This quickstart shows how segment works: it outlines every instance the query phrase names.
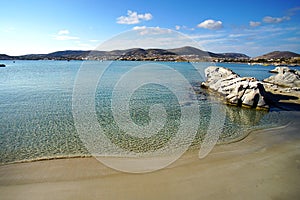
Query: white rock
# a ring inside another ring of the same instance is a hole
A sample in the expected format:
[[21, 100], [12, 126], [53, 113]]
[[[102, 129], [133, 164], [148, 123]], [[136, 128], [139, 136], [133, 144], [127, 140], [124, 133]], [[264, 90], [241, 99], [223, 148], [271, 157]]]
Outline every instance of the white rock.
[[279, 86], [290, 88], [295, 87], [300, 87], [300, 71], [296, 70], [291, 70], [287, 67], [276, 67], [274, 70], [278, 71], [278, 74], [271, 76], [268, 78], [264, 79], [264, 83], [265, 82], [278, 85]]
[[274, 69], [269, 71], [269, 72], [274, 73], [281, 73], [290, 71], [291, 70], [287, 67], [277, 67]]
[[213, 90], [224, 96], [227, 102], [234, 105], [240, 106], [244, 106], [248, 107], [268, 109], [269, 107], [265, 101], [265, 96], [266, 94], [263, 86], [261, 82], [257, 81], [254, 77], [240, 77], [235, 73], [231, 70], [226, 68], [212, 66], [205, 69], [205, 73], [207, 80], [201, 84], [202, 86]]

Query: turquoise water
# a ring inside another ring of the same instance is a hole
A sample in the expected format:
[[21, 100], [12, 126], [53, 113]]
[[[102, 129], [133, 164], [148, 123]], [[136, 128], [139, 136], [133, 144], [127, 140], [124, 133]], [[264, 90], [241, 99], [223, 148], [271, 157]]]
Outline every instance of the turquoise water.
[[[0, 69], [0, 163], [16, 162], [26, 160], [35, 160], [47, 158], [81, 156], [90, 155], [82, 142], [74, 124], [72, 109], [72, 97], [74, 86], [82, 61], [15, 61], [0, 61], [8, 66]], [[120, 78], [136, 66], [146, 64], [146, 62], [108, 62], [89, 61], [84, 64], [103, 69], [109, 65], [98, 84], [95, 96], [95, 108], [98, 122], [106, 132], [109, 139], [116, 145], [133, 152], [147, 152], [162, 148], [174, 135], [178, 129], [181, 115], [180, 105], [189, 106], [189, 102], [179, 102], [178, 98], [169, 89], [158, 84], [152, 84], [144, 85], [137, 89], [131, 98], [129, 105], [130, 117], [134, 123], [140, 126], [144, 126], [150, 123], [149, 110], [154, 104], [162, 104], [166, 111], [166, 122], [161, 131], [152, 137], [139, 138], [130, 136], [119, 128], [111, 111], [111, 99], [114, 88]], [[278, 111], [265, 112], [220, 105], [226, 117], [222, 133], [219, 139], [219, 143], [231, 141], [244, 136], [248, 131], [257, 129], [277, 126], [286, 123]], [[200, 108], [200, 115], [198, 131], [194, 139], [193, 146], [198, 148], [207, 131], [208, 123], [212, 120], [211, 111], [211, 105], [217, 102], [212, 100], [202, 91], [197, 82], [202, 81], [201, 75], [203, 71], [211, 63], [196, 63], [192, 65], [188, 63], [169, 63], [157, 63], [169, 66], [184, 76], [197, 91], [197, 97]], [[254, 76], [261, 80], [269, 76], [268, 70], [275, 67], [251, 66], [240, 64], [225, 64], [220, 65], [230, 68], [242, 76]], [[178, 95], [186, 90], [192, 90], [192, 88], [181, 88], [179, 82], [175, 81]], [[188, 140], [183, 136], [178, 145], [185, 144]], [[200, 72], [200, 76], [195, 76], [194, 66]], [[164, 70], [155, 70], [159, 74], [163, 74]], [[116, 101], [124, 101], [121, 95]], [[146, 71], [142, 76], [148, 76]]]

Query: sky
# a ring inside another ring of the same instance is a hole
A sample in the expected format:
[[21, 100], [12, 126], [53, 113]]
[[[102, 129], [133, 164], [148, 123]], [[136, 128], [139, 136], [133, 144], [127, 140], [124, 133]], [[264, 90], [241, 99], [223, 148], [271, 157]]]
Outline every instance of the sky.
[[[16, 0], [4, 1], [0, 0], [0, 54], [17, 55], [45, 53], [64, 50], [92, 50], [113, 38], [127, 31], [137, 30], [144, 35], [153, 34], [153, 31], [142, 31], [151, 26], [156, 35], [161, 30], [168, 30], [177, 31], [196, 42], [204, 50], [218, 53], [231, 52], [244, 53], [252, 57], [258, 56], [276, 50], [300, 53], [300, 0], [229, 0], [223, 1], [181, 0], [113, 0], [107, 1], [85, 0], [45, 0], [41, 1], [25, 0]], [[156, 47], [154, 41], [149, 41], [148, 47]]]

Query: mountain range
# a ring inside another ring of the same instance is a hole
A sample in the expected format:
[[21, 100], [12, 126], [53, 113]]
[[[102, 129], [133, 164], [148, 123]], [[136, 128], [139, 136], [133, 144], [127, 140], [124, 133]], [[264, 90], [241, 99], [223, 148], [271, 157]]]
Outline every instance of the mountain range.
[[[239, 53], [215, 53], [198, 49], [194, 47], [187, 46], [183, 47], [170, 49], [150, 49], [134, 48], [122, 50], [105, 51], [101, 51], [95, 50], [91, 51], [73, 50], [59, 51], [47, 54], [30, 54], [18, 56], [11, 56], [4, 54], [0, 54], [0, 60], [43, 60], [47, 59], [60, 60], [83, 60], [87, 59], [94, 60], [142, 60], [147, 59], [154, 60], [158, 59], [163, 60], [173, 60], [177, 59], [182, 58], [186, 60], [205, 60], [209, 59], [212, 60], [216, 59], [235, 60], [248, 60], [251, 58], [245, 54]], [[259, 56], [251, 59], [276, 59], [285, 58], [300, 57], [300, 54], [295, 53], [286, 51], [275, 51], [270, 53]]]

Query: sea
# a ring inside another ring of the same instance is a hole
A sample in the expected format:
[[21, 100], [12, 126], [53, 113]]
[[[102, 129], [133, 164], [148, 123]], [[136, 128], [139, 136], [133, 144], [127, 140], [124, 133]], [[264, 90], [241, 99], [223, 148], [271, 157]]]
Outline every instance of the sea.
[[[220, 113], [216, 115], [224, 116], [218, 125], [222, 129], [218, 137], [219, 144], [237, 141], [247, 136], [251, 131], [280, 126], [288, 123], [288, 118], [284, 117], [278, 108], [273, 108], [268, 112], [223, 105], [200, 87], [200, 83], [205, 80], [204, 69], [209, 66], [222, 66], [231, 69], [241, 76], [249, 76], [262, 80], [270, 76], [269, 71], [276, 66], [267, 66], [232, 63], [210, 63], [119, 61], [65, 61], [43, 60], [44, 61], [0, 60], [6, 67], [0, 68], [0, 164], [34, 161], [48, 159], [91, 156], [90, 149], [86, 144], [85, 138], [87, 134], [90, 141], [100, 140], [97, 134], [90, 134], [92, 127], [100, 127], [110, 141], [115, 145], [134, 153], [153, 151], [163, 148], [172, 137], [176, 137], [176, 133], [181, 130], [188, 133], [191, 126], [196, 127], [195, 134], [180, 134], [178, 142], [173, 146], [188, 145], [190, 149], [199, 148], [209, 129], [213, 129], [218, 120], [213, 113], [213, 107], [217, 105]], [[181, 126], [183, 115], [192, 120], [192, 125]], [[107, 153], [105, 148], [101, 150], [104, 156], [117, 155], [121, 152], [113, 152], [112, 148]], [[196, 106], [196, 109], [189, 109], [190, 106]], [[82, 126], [88, 128], [82, 130]]]

